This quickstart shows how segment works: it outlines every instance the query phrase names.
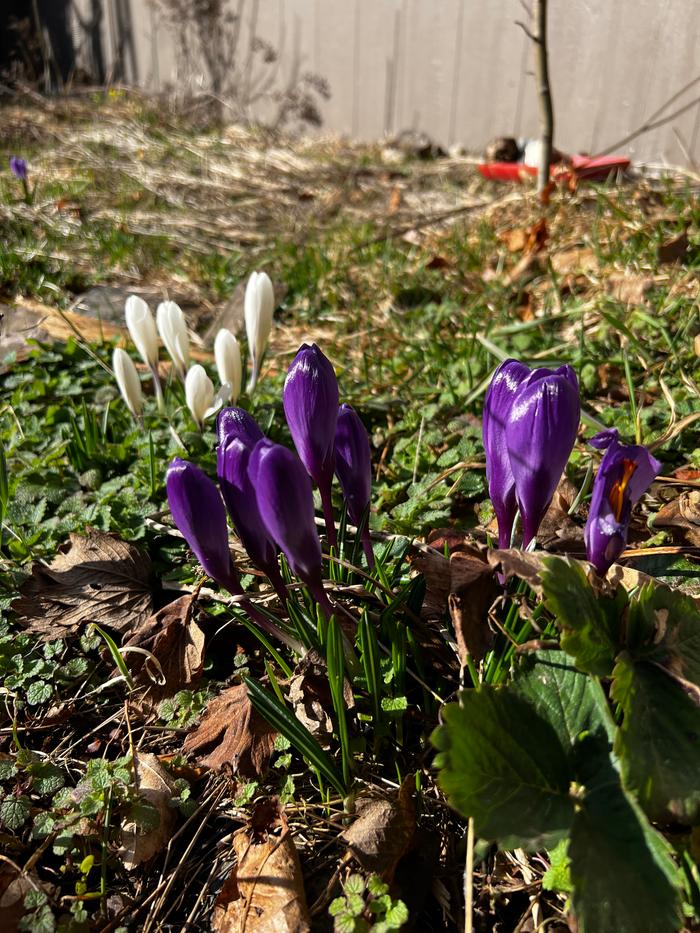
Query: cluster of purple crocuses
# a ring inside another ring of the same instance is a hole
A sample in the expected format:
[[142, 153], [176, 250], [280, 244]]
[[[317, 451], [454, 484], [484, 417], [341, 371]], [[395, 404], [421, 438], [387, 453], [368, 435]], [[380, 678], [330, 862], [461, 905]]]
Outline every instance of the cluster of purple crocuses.
[[[516, 516], [519, 510], [523, 532], [523, 547], [527, 547], [534, 539], [554, 494], [575, 442], [580, 418], [579, 386], [575, 373], [569, 365], [555, 370], [540, 368], [534, 370], [510, 358], [498, 367], [487, 391], [483, 415], [483, 435], [489, 491], [498, 523], [499, 548], [510, 547]], [[619, 443], [617, 430], [611, 428], [596, 435], [590, 443], [605, 453], [594, 482], [589, 512], [584, 534], [588, 559], [603, 576], [625, 548], [632, 509], [661, 470], [661, 464], [642, 445], [623, 445]]]
[[[331, 493], [334, 474], [339, 478], [351, 522], [362, 529], [362, 542], [369, 565], [374, 563], [367, 521], [371, 491], [371, 466], [369, 438], [361, 420], [352, 407], [339, 404], [339, 389], [333, 366], [317, 345], [302, 345], [291, 365], [283, 389], [283, 408], [297, 453], [265, 437], [252, 415], [239, 407], [224, 408], [217, 417], [217, 474], [220, 488], [196, 465], [176, 457], [166, 474], [166, 491], [173, 519], [207, 574], [234, 595], [243, 596], [239, 577], [229, 552], [226, 510], [253, 564], [266, 575], [284, 603], [288, 595], [277, 560], [281, 550], [293, 573], [302, 581], [327, 616], [332, 610], [323, 588], [321, 542], [316, 528], [312, 481], [318, 486], [323, 508], [328, 544], [337, 545]], [[263, 617], [262, 628], [278, 636], [280, 632]], [[246, 601], [246, 609], [257, 622], [260, 614]]]

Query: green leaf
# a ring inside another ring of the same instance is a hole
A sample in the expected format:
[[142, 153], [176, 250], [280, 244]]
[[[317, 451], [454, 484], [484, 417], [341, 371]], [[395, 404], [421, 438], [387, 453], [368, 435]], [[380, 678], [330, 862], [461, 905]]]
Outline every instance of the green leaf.
[[673, 933], [680, 928], [679, 895], [677, 870], [670, 856], [670, 846], [649, 824], [637, 804], [623, 789], [619, 776], [607, 754], [601, 754], [598, 741], [591, 739], [580, 744], [580, 776], [587, 789], [574, 819], [569, 848], [573, 886], [572, 901], [580, 933], [639, 933], [646, 930], [655, 933]]
[[29, 766], [28, 770], [32, 777], [32, 789], [37, 793], [43, 795], [54, 794], [64, 786], [65, 782], [65, 774], [61, 768], [49, 762], [34, 762]]
[[700, 687], [700, 611], [695, 603], [688, 597], [665, 587], [649, 584], [642, 589], [639, 595], [630, 605], [629, 627], [634, 636], [629, 639], [629, 649], [636, 658], [651, 660], [665, 667], [675, 676]]
[[623, 707], [624, 718], [615, 741], [615, 753], [620, 757], [625, 784], [636, 793], [640, 804], [652, 820], [670, 820], [688, 824], [700, 823], [700, 751], [700, 708], [696, 700], [684, 690], [661, 668], [647, 663], [632, 663], [628, 656], [622, 656], [615, 668], [611, 697]]
[[28, 798], [23, 796], [18, 797], [13, 795], [9, 795], [4, 798], [0, 804], [0, 823], [12, 832], [19, 829], [26, 821], [30, 813], [30, 802]]
[[546, 605], [556, 618], [557, 624], [562, 628], [561, 647], [575, 658], [577, 666], [582, 670], [603, 677], [610, 675], [618, 649], [620, 622], [626, 601], [626, 594], [623, 588], [619, 587], [615, 599], [602, 596], [594, 591], [581, 566], [566, 559], [553, 557], [543, 560], [544, 569], [540, 574]]
[[570, 871], [570, 861], [568, 853], [569, 839], [563, 839], [556, 847], [549, 852], [550, 860], [550, 867], [545, 873], [542, 879], [542, 885], [544, 889], [566, 893], [571, 893], [572, 887]]
[[536, 848], [553, 844], [569, 830], [575, 809], [569, 791], [571, 772], [567, 749], [563, 747], [557, 730], [513, 687], [483, 688], [478, 691], [462, 692], [459, 704], [450, 704], [443, 709], [444, 724], [433, 733], [432, 740], [440, 752], [435, 764], [442, 769], [439, 781], [454, 807], [465, 816], [474, 818], [477, 836], [497, 841], [505, 848]]
[[44, 681], [40, 680], [32, 682], [26, 692], [27, 703], [30, 705], [38, 705], [47, 702], [51, 697], [53, 693], [53, 687]]
[[556, 730], [563, 748], [573, 749], [580, 734], [586, 732], [605, 732], [612, 743], [614, 726], [608, 710], [606, 697], [599, 683], [587, 674], [580, 671], [564, 651], [548, 650], [525, 655], [516, 673], [514, 687], [520, 695], [530, 703], [541, 717], [549, 722]]

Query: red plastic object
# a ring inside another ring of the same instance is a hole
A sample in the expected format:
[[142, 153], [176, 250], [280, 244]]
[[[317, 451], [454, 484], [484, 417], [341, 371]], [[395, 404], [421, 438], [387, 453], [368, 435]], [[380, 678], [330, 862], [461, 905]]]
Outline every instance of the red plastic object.
[[[550, 169], [550, 176], [553, 180], [567, 182], [572, 175], [579, 179], [598, 180], [604, 180], [612, 173], [628, 169], [631, 159], [621, 156], [590, 157], [579, 155], [573, 155], [569, 165], [563, 163], [552, 165]], [[490, 180], [513, 182], [522, 182], [537, 176], [537, 169], [521, 163], [491, 162], [478, 165], [478, 169], [482, 176]]]

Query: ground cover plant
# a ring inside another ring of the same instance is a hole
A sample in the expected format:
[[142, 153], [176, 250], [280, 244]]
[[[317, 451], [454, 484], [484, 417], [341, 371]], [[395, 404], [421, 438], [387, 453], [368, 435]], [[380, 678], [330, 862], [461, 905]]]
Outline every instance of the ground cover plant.
[[70, 102], [8, 105], [0, 188], [3, 324], [0, 485], [2, 583], [0, 771], [0, 907], [20, 930], [262, 929], [272, 915], [288, 929], [575, 929], [593, 931], [696, 929], [698, 924], [700, 431], [697, 185], [692, 178], [643, 179], [552, 192], [545, 205], [530, 192], [490, 188], [465, 159], [415, 161], [389, 149], [286, 141], [239, 129], [208, 131], [121, 93]]

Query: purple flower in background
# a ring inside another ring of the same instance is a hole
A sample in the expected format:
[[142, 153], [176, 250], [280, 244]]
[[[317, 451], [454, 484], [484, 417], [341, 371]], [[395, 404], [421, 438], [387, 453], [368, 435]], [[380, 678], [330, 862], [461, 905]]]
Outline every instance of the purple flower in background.
[[259, 440], [263, 439], [264, 435], [254, 418], [244, 409], [237, 407], [228, 407], [223, 409], [218, 413], [216, 426], [218, 439], [217, 454], [217, 473], [220, 478], [223, 470], [221, 459], [225, 448], [229, 442], [235, 439], [240, 440], [246, 448], [252, 450]]
[[[359, 526], [368, 511], [371, 497], [371, 456], [369, 438], [361, 419], [350, 405], [344, 404], [339, 408], [335, 439], [335, 470], [341, 485], [347, 506], [348, 514], [354, 525]], [[367, 520], [362, 531], [363, 546], [370, 568], [375, 566]]]
[[508, 359], [496, 369], [486, 394], [483, 413], [483, 441], [486, 457], [486, 476], [498, 526], [500, 548], [509, 548], [513, 526], [517, 510], [515, 483], [506, 442], [506, 429], [513, 404], [520, 386], [530, 373], [529, 368], [516, 360]]
[[255, 493], [259, 511], [268, 533], [285, 555], [294, 574], [302, 580], [327, 615], [333, 612], [322, 585], [322, 555], [320, 542], [316, 528], [311, 482], [302, 464], [296, 455], [286, 448], [263, 439], [256, 445], [249, 459], [248, 472]]
[[16, 156], [10, 156], [10, 168], [13, 175], [22, 182], [26, 182], [28, 177], [26, 160]]
[[166, 489], [169, 506], [175, 523], [207, 574], [220, 585], [236, 595], [242, 592], [229, 550], [225, 507], [215, 483], [195, 465], [176, 457], [169, 466], [166, 475]]
[[598, 434], [589, 442], [596, 448], [606, 450], [594, 482], [589, 514], [584, 533], [588, 560], [593, 564], [599, 574], [604, 575], [625, 548], [632, 508], [647, 490], [661, 469], [661, 463], [652, 456], [643, 445], [620, 445], [617, 430], [611, 429]]
[[282, 578], [277, 560], [278, 549], [268, 533], [260, 514], [253, 485], [248, 474], [248, 467], [251, 450], [240, 437], [233, 436], [226, 445], [217, 447], [217, 471], [222, 494], [237, 533], [252, 562], [266, 574], [284, 604], [288, 594]]
[[554, 371], [543, 368], [534, 370], [519, 386], [506, 423], [506, 443], [515, 485], [516, 499], [521, 513], [523, 528], [523, 547], [527, 547], [536, 534], [553, 496], [569, 457], [576, 438], [580, 416], [579, 386], [575, 373], [570, 366], [563, 366]]
[[337, 543], [333, 514], [331, 492], [334, 469], [334, 446], [339, 404], [339, 390], [333, 366], [316, 344], [310, 345], [304, 344], [297, 353], [288, 371], [283, 390], [283, 403], [286, 419], [298, 454], [307, 471], [319, 488], [323, 509], [328, 541], [334, 547]]

